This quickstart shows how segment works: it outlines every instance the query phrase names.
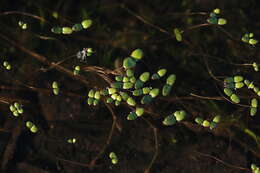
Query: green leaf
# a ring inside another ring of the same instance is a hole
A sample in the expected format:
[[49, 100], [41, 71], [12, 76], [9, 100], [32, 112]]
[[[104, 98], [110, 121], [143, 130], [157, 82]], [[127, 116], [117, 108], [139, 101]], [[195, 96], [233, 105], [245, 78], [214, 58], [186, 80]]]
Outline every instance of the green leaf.
[[157, 97], [160, 91], [158, 88], [156, 88], [152, 89], [149, 93], [149, 96], [150, 94], [153, 99], [154, 97], [155, 99], [156, 95]]
[[161, 77], [162, 77], [166, 74], [167, 70], [165, 69], [161, 69], [157, 71], [157, 74]]
[[216, 14], [220, 14], [220, 10], [221, 9], [217, 8], [212, 11]]
[[38, 130], [38, 129], [34, 124], [30, 129], [30, 130], [32, 133], [36, 133]]
[[172, 86], [175, 82], [176, 78], [176, 75], [175, 74], [171, 74], [170, 77], [169, 75], [166, 82], [167, 84]]
[[142, 116], [144, 112], [144, 108], [141, 108], [140, 107], [136, 108], [136, 112], [135, 110], [137, 116]]
[[209, 126], [211, 130], [215, 128], [217, 125], [218, 124], [214, 122], [210, 122], [210, 126]]
[[131, 57], [133, 57], [133, 58], [138, 60], [142, 59], [143, 55], [143, 51], [140, 49], [136, 49], [131, 53]]
[[30, 121], [27, 121], [26, 123], [26, 127], [30, 129], [34, 124]]
[[133, 93], [134, 96], [139, 96], [143, 94], [143, 90], [141, 89], [136, 89], [138, 90], [134, 90]]
[[95, 94], [95, 91], [92, 89], [91, 89], [88, 94], [88, 97], [93, 98]]
[[234, 82], [238, 83], [236, 82], [242, 82], [244, 80], [243, 76], [234, 76]]
[[74, 31], [69, 27], [63, 27], [62, 29], [62, 33], [65, 34], [70, 34]]
[[181, 42], [182, 40], [182, 31], [181, 31], [177, 28], [175, 28], [174, 31], [175, 37], [177, 41]]
[[176, 111], [174, 114], [175, 117], [177, 121], [182, 121], [186, 116], [186, 112], [183, 110], [179, 111]]
[[132, 77], [134, 74], [133, 70], [129, 69], [126, 70], [126, 74], [128, 77]]
[[254, 45], [258, 43], [258, 40], [253, 39], [249, 39], [249, 44]]
[[206, 120], [204, 120], [202, 124], [203, 127], [209, 127], [210, 126], [210, 122]]
[[123, 84], [123, 89], [129, 89], [133, 88], [134, 84], [130, 82], [126, 82], [124, 83]]
[[136, 113], [134, 112], [130, 112], [127, 117], [127, 120], [134, 120], [138, 117]]
[[149, 80], [150, 74], [149, 72], [145, 72], [141, 74], [139, 78], [143, 83], [147, 82]]
[[58, 84], [55, 80], [52, 84], [52, 88], [59, 88], [58, 85]]
[[162, 123], [164, 124], [162, 125], [169, 126], [173, 125], [177, 122], [175, 116], [171, 115], [170, 115], [166, 117], [165, 117]]
[[54, 95], [58, 95], [59, 93], [59, 88], [53, 88], [53, 91]]
[[127, 100], [127, 103], [131, 106], [135, 106], [136, 104], [135, 100], [131, 97], [130, 96]]
[[162, 95], [165, 96], [166, 96], [170, 94], [172, 87], [171, 85], [166, 84], [163, 86]]
[[133, 58], [129, 57], [128, 57], [124, 59], [123, 63], [123, 67], [126, 69], [128, 69], [136, 66], [136, 62]]
[[117, 89], [121, 89], [123, 87], [123, 83], [121, 82], [115, 82], [111, 84], [111, 87]]
[[96, 91], [94, 97], [95, 99], [99, 100], [100, 98], [100, 92], [98, 91]]
[[251, 106], [257, 108], [258, 104], [258, 102], [256, 98], [253, 98], [251, 101]]
[[244, 83], [242, 82], [239, 82], [235, 83], [235, 88], [239, 89], [240, 88], [244, 87]]
[[143, 89], [142, 87], [143, 94], [147, 94], [151, 91], [151, 87], [144, 87]]
[[200, 117], [196, 117], [195, 120], [196, 123], [202, 125], [202, 124], [204, 120]]
[[239, 97], [235, 94], [232, 94], [230, 98], [234, 103], [239, 103], [240, 101]]
[[233, 93], [233, 91], [232, 90], [228, 88], [224, 88], [224, 93], [228, 96], [230, 97]]
[[253, 107], [251, 107], [250, 110], [250, 115], [253, 116], [257, 113], [257, 108]]
[[220, 122], [221, 118], [221, 117], [222, 116], [218, 115], [213, 118], [213, 122], [218, 123]]
[[151, 102], [152, 101], [152, 97], [150, 95], [146, 95], [142, 97], [141, 102], [143, 104], [147, 104]]
[[83, 28], [82, 24], [74, 24], [72, 28], [73, 31], [81, 31]]
[[135, 89], [139, 89], [143, 87], [144, 83], [139, 79], [137, 81], [136, 79], [135, 85]]
[[218, 25], [225, 25], [227, 22], [227, 20], [223, 18], [219, 18], [218, 21]]
[[61, 34], [62, 32], [62, 28], [60, 27], [54, 27], [50, 30], [54, 33], [57, 34]]
[[87, 20], [83, 20], [81, 23], [83, 28], [85, 29], [89, 28], [92, 24], [92, 20], [88, 19]]

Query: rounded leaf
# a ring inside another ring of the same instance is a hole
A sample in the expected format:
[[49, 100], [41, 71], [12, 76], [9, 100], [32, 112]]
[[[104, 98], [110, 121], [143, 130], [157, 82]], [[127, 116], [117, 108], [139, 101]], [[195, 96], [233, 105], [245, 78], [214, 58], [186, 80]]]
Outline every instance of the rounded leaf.
[[239, 103], [240, 101], [239, 97], [235, 94], [232, 94], [230, 98], [234, 103]]
[[134, 74], [133, 70], [129, 69], [127, 69], [126, 72], [127, 77], [132, 77]]
[[112, 159], [117, 159], [117, 157], [115, 153], [114, 152], [110, 152], [109, 157]]
[[233, 91], [232, 90], [228, 88], [224, 88], [224, 92], [227, 96], [231, 96], [233, 93]]
[[135, 89], [139, 89], [143, 87], [144, 83], [140, 80], [138, 80], [140, 79], [136, 80], [135, 85]]
[[116, 81], [121, 82], [123, 80], [123, 76], [116, 76], [115, 79]]
[[167, 70], [165, 69], [161, 69], [157, 71], [157, 74], [161, 77], [162, 77], [166, 74]]
[[230, 83], [234, 82], [234, 78], [232, 77], [228, 77], [224, 79], [225, 84], [226, 83]]
[[112, 89], [113, 88], [120, 89], [123, 87], [123, 83], [121, 82], [115, 82], [111, 84]]
[[94, 98], [90, 98], [90, 96], [87, 100], [88, 105], [92, 105], [94, 101]]
[[120, 91], [120, 96], [121, 94], [122, 99], [126, 101], [129, 97], [129, 95], [127, 93], [123, 92]]
[[27, 121], [26, 123], [26, 127], [30, 129], [34, 124], [30, 121]]
[[61, 34], [62, 32], [62, 28], [60, 27], [54, 27], [50, 30], [54, 33], [57, 34]]
[[196, 117], [195, 120], [196, 123], [202, 125], [202, 124], [204, 120], [200, 117]]
[[107, 98], [106, 102], [108, 103], [112, 103], [113, 101], [113, 99], [111, 98]]
[[221, 118], [221, 117], [222, 116], [218, 115], [213, 118], [213, 122], [218, 123], [220, 122]]
[[138, 107], [138, 109], [137, 107], [135, 112], [137, 116], [142, 116], [144, 112], [144, 108], [142, 108]]
[[69, 27], [63, 27], [62, 29], [62, 33], [65, 34], [70, 34], [74, 31]]
[[14, 112], [15, 110], [16, 112], [16, 107], [14, 105], [10, 105], [9, 107], [10, 111]]
[[249, 39], [249, 44], [254, 45], [258, 43], [258, 40], [252, 39], [253, 38]]
[[256, 98], [253, 98], [251, 101], [251, 106], [257, 108], [258, 104], [258, 102]]
[[164, 124], [162, 125], [169, 126], [173, 125], [177, 122], [175, 116], [171, 115], [170, 115], [166, 117], [165, 117], [162, 123]]
[[182, 32], [177, 28], [175, 28], [174, 31], [175, 36], [176, 40], [180, 42], [181, 40], [182, 42]]
[[209, 127], [210, 126], [210, 122], [206, 120], [204, 120], [202, 124], [203, 127]]
[[136, 80], [136, 79], [133, 75], [130, 79], [130, 82], [134, 84], [135, 84]]
[[257, 113], [257, 108], [253, 107], [251, 107], [250, 110], [250, 115], [253, 116]]
[[83, 28], [82, 24], [74, 24], [72, 28], [73, 31], [81, 31]]
[[136, 113], [134, 112], [130, 112], [127, 117], [127, 120], [134, 120], [138, 117]]
[[182, 121], [186, 116], [186, 112], [183, 110], [179, 111], [176, 111], [174, 114], [175, 117], [177, 121]]
[[88, 97], [93, 98], [95, 94], [95, 91], [92, 89], [91, 89], [88, 94]]
[[149, 93], [149, 96], [150, 94], [153, 99], [154, 97], [155, 99], [156, 95], [157, 97], [160, 91], [158, 88], [156, 88], [152, 89]]
[[227, 20], [223, 18], [219, 18], [218, 21], [218, 25], [225, 25], [227, 22]]
[[52, 88], [59, 88], [58, 84], [55, 80], [52, 84]]
[[115, 88], [108, 88], [108, 93], [111, 95], [117, 92], [117, 89]]
[[221, 9], [217, 8], [212, 11], [216, 14], [220, 14], [220, 10]]
[[133, 58], [138, 60], [142, 59], [143, 55], [143, 51], [140, 49], [136, 49], [131, 53], [131, 57], [133, 57]]
[[101, 95], [100, 96], [100, 92], [98, 91], [96, 91], [94, 97], [95, 99], [99, 100]]
[[133, 88], [134, 84], [130, 82], [126, 82], [124, 83], [123, 84], [123, 89], [129, 89]]
[[124, 77], [123, 78], [123, 82], [129, 82], [129, 78], [126, 76]]
[[244, 80], [243, 76], [234, 76], [234, 82], [242, 82]]
[[143, 89], [142, 87], [143, 94], [147, 94], [151, 91], [151, 87], [144, 87]]
[[134, 96], [139, 96], [143, 94], [143, 93], [142, 89], [136, 89], [138, 90], [134, 90], [133, 93]]
[[53, 88], [53, 91], [54, 95], [58, 95], [59, 93], [59, 88]]
[[217, 125], [218, 124], [214, 122], [210, 122], [210, 126], [209, 126], [211, 130], [215, 128]]
[[166, 84], [163, 86], [162, 95], [165, 96], [166, 96], [170, 94], [172, 87], [171, 85]]
[[32, 133], [36, 133], [38, 130], [38, 129], [34, 124], [30, 129], [30, 130]]
[[83, 20], [81, 23], [82, 27], [85, 29], [89, 28], [92, 24], [92, 20], [88, 19], [87, 20]]
[[117, 164], [118, 163], [118, 159], [113, 159], [111, 160], [112, 164]]
[[142, 97], [141, 102], [143, 104], [147, 104], [151, 102], [152, 101], [152, 97], [150, 95], [146, 95]]
[[237, 88], [238, 89], [243, 87], [244, 85], [244, 83], [242, 82], [238, 82], [236, 83], [235, 84], [235, 88]]
[[170, 74], [172, 75], [168, 76], [166, 83], [169, 85], [173, 85], [174, 84], [176, 79], [176, 75], [174, 74]]
[[128, 69], [136, 66], [136, 62], [133, 58], [129, 57], [128, 57], [124, 59], [123, 63], [123, 67], [126, 69]]
[[149, 72], [145, 72], [141, 74], [139, 78], [143, 83], [147, 82], [149, 80], [150, 74]]
[[160, 79], [160, 75], [156, 73], [152, 75], [151, 78], [153, 80], [155, 80]]
[[135, 100], [131, 97], [130, 96], [127, 100], [127, 103], [131, 106], [135, 106], [136, 104]]
[[250, 85], [250, 81], [245, 79], [244, 82], [246, 86], [249, 86]]

